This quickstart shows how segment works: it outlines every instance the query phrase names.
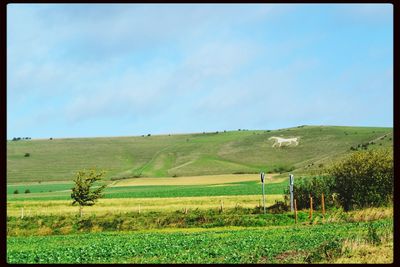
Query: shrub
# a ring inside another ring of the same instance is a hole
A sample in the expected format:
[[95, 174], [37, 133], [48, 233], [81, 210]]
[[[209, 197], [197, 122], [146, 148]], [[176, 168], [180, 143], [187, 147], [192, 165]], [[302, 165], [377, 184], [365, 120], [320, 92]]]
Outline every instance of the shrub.
[[276, 167], [272, 170], [276, 173], [279, 172], [280, 174], [285, 172], [289, 172], [295, 169], [294, 168], [292, 165], [291, 167], [287, 166], [278, 166], [280, 167]]
[[26, 153], [25, 152], [24, 157], [30, 157], [30, 153]]
[[[321, 204], [322, 193], [324, 194], [325, 204], [326, 207], [331, 206], [336, 206], [337, 204], [334, 197], [334, 193], [332, 190], [334, 181], [331, 177], [327, 176], [316, 176], [314, 177], [300, 178], [296, 180], [293, 186], [294, 196], [297, 202], [297, 207], [299, 210], [302, 209], [309, 208], [310, 204], [310, 195], [313, 199], [313, 208], [316, 209], [320, 208]], [[290, 194], [289, 187], [285, 189], [285, 199], [289, 199]]]
[[25, 194], [30, 193], [30, 191], [31, 190], [27, 189], [25, 190]]
[[[391, 149], [382, 149], [378, 150], [360, 151], [352, 154], [346, 158], [327, 169], [327, 175], [308, 178], [301, 178], [294, 182], [294, 196], [297, 201], [298, 209], [309, 208], [309, 196], [313, 196], [314, 208], [319, 208], [321, 201], [321, 194], [324, 193], [326, 206], [336, 206], [341, 205], [345, 211], [355, 208], [360, 208], [372, 206], [380, 206], [389, 204], [393, 196], [393, 158]], [[285, 189], [286, 199], [289, 199], [289, 189]]]
[[17, 189], [12, 193], [16, 194], [20, 193], [19, 192]]
[[379, 206], [387, 203], [393, 194], [393, 181], [394, 177], [393, 168], [393, 151], [389, 149], [379, 149], [375, 150], [363, 151], [355, 152], [343, 160], [333, 165], [328, 171], [329, 175], [333, 177], [334, 182], [333, 191], [337, 192], [339, 200], [343, 207], [346, 211], [352, 208], [356, 207]]

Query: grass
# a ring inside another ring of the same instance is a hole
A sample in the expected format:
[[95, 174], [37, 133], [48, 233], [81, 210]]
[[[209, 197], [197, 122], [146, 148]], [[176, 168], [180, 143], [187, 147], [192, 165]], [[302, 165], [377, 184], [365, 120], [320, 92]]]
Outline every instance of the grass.
[[[219, 209], [222, 200], [225, 209], [233, 208], [238, 205], [244, 207], [253, 208], [259, 204], [261, 200], [261, 195], [240, 195], [236, 196], [213, 196], [191, 197], [167, 198], [118, 198], [100, 199], [96, 205], [84, 208], [84, 213], [88, 215], [101, 215], [107, 213], [115, 213], [138, 212], [140, 207], [141, 212], [154, 211], [172, 211], [181, 210], [185, 208], [192, 210], [199, 209], [204, 210], [212, 208]], [[25, 217], [41, 215], [59, 215], [76, 214], [79, 208], [71, 205], [72, 200], [62, 200], [34, 201], [30, 200], [28, 201], [13, 201], [7, 203], [7, 216], [12, 217], [21, 216], [21, 209], [24, 208], [24, 213]], [[271, 206], [278, 200], [283, 200], [283, 195], [266, 195], [266, 205]]]
[[[127, 137], [81, 138], [70, 138], [47, 140], [31, 140], [7, 141], [7, 183], [43, 181], [70, 181], [77, 171], [85, 168], [98, 167], [107, 171], [107, 179], [120, 179], [138, 176], [146, 177], [189, 176], [222, 174], [272, 172], [277, 169], [289, 170], [294, 167], [298, 173], [306, 172], [319, 168], [319, 164], [328, 164], [332, 160], [351, 151], [349, 147], [375, 140], [375, 144], [369, 147], [392, 146], [392, 128], [363, 127], [315, 126], [300, 127], [269, 131], [231, 131], [216, 133]], [[297, 147], [272, 148], [272, 141], [267, 141], [270, 136], [280, 136], [287, 137], [300, 136], [300, 143]], [[388, 135], [383, 140], [376, 140], [384, 135]], [[30, 157], [24, 157], [24, 153], [30, 153]]]
[[[154, 263], [158, 264], [163, 263], [292, 263], [297, 262], [306, 263], [333, 262], [341, 258], [348, 258], [355, 251], [343, 251], [344, 243], [355, 240], [368, 242], [368, 225], [373, 225], [378, 231], [388, 235], [392, 234], [393, 224], [392, 218], [368, 223], [333, 223], [321, 225], [308, 225], [269, 227], [238, 229], [215, 228], [204, 231], [195, 229], [167, 231], [103, 232], [84, 234], [20, 237], [7, 237], [7, 262], [12, 263]], [[356, 263], [358, 259], [350, 259], [349, 262]], [[393, 258], [386, 259], [382, 262], [392, 261]]]

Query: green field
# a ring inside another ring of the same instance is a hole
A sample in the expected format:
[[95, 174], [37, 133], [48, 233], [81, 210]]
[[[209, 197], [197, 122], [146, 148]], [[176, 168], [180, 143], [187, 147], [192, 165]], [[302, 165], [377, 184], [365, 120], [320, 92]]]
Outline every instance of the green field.
[[[97, 167], [107, 171], [106, 179], [118, 179], [138, 176], [147, 177], [192, 176], [214, 174], [252, 173], [286, 171], [294, 168], [296, 173], [302, 173], [317, 169], [323, 164], [328, 164], [333, 160], [349, 152], [351, 146], [356, 147], [361, 144], [373, 141], [369, 148], [392, 146], [392, 128], [370, 127], [308, 126], [268, 131], [231, 131], [215, 133], [126, 137], [88, 138], [71, 138], [47, 140], [24, 140], [7, 142], [7, 183], [24, 183], [36, 181], [71, 181], [77, 171], [86, 168]], [[299, 145], [280, 148], [272, 148], [273, 142], [267, 139], [272, 136], [293, 137], [300, 137]], [[30, 153], [30, 157], [24, 157], [25, 153]]]
[[[198, 185], [190, 186], [191, 185], [171, 186], [166, 185], [158, 186], [139, 186], [111, 187], [106, 189], [105, 192], [104, 198], [153, 198], [176, 197], [207, 196], [249, 195], [260, 195], [261, 186], [259, 182], [252, 181], [246, 182], [223, 184], [220, 186], [207, 185], [209, 186]], [[43, 193], [40, 192], [40, 187], [35, 189], [39, 191], [38, 193], [20, 194], [11, 194], [15, 188], [19, 188], [22, 189], [31, 187], [18, 186], [20, 187], [13, 187], [8, 188], [8, 201], [21, 200], [69, 200], [71, 194], [70, 190], [66, 191], [64, 190], [51, 192], [43, 191]], [[283, 194], [284, 189], [288, 186], [286, 181], [281, 183], [276, 183], [266, 186], [266, 194]], [[65, 185], [65, 189], [71, 188], [71, 185]], [[47, 186], [44, 188], [53, 188], [48, 186]]]
[[[351, 241], [368, 243], [374, 241], [367, 227], [373, 227], [380, 239], [390, 237], [394, 222], [390, 219], [366, 223], [362, 222], [341, 224], [331, 223], [320, 225], [284, 226], [278, 227], [230, 229], [199, 229], [163, 231], [151, 231], [79, 234], [47, 236], [17, 237], [7, 237], [7, 262], [12, 263], [268, 263], [301, 262], [305, 263], [326, 262], [332, 262], [336, 258], [351, 253], [350, 251], [343, 251], [343, 243]], [[390, 256], [384, 261], [391, 262]]]

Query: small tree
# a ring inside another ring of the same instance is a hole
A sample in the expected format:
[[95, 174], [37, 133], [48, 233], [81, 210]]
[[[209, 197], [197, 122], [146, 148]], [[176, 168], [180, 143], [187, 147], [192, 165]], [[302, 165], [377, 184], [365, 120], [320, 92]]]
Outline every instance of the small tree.
[[81, 218], [83, 214], [83, 206], [91, 206], [95, 204], [95, 201], [103, 196], [102, 191], [105, 189], [106, 185], [101, 185], [95, 189], [92, 188], [93, 184], [98, 181], [104, 176], [105, 172], [103, 171], [98, 172], [94, 169], [88, 170], [78, 171], [74, 180], [75, 185], [72, 189], [71, 197], [73, 200], [72, 205], [77, 204], [79, 205], [79, 211]]

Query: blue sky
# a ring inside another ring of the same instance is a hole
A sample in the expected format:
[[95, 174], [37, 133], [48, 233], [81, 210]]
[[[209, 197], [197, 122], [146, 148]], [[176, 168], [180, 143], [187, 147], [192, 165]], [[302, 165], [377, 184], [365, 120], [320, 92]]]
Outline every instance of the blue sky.
[[389, 4], [223, 4], [216, 5], [172, 4], [167, 5], [111, 4], [8, 4], [7, 9], [7, 138], [28, 136], [34, 138], [69, 137], [123, 136], [246, 129], [274, 129], [304, 125], [341, 125], [393, 127], [393, 7]]

